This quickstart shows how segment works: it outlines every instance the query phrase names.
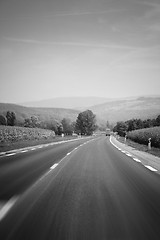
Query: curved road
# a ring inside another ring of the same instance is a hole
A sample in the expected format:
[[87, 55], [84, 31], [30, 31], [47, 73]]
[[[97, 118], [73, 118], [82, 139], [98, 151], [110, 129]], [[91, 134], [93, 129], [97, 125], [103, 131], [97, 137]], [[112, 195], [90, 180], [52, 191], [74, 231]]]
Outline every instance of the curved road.
[[[55, 239], [70, 240], [112, 240], [120, 239], [147, 240], [149, 239], [156, 240], [160, 239], [160, 175], [151, 171], [122, 153], [115, 148], [110, 142], [108, 137], [100, 137], [102, 138], [89, 139], [72, 142], [37, 150], [37, 152], [30, 152], [5, 158], [0, 159], [0, 167], [2, 163], [5, 170], [3, 176], [1, 176], [1, 187], [6, 176], [13, 176], [9, 179], [15, 178], [12, 184], [6, 184], [6, 188], [1, 191], [1, 199], [6, 199], [12, 196], [20, 194], [20, 196], [5, 218], [0, 222], [0, 239], [33, 240]], [[20, 176], [16, 182], [16, 175], [25, 170], [27, 178]], [[11, 166], [10, 168], [4, 165]]]

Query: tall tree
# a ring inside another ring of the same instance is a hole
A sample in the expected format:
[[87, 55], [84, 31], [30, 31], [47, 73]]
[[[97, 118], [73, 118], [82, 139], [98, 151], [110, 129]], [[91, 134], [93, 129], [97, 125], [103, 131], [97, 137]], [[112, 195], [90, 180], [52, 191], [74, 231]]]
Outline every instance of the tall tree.
[[96, 124], [95, 126], [96, 120], [96, 116], [91, 110], [87, 110], [85, 111], [80, 113], [77, 118], [76, 123], [76, 131], [77, 133], [81, 133], [83, 135], [92, 135], [94, 130], [96, 129]]
[[7, 120], [5, 116], [1, 115], [0, 116], [0, 125], [7, 125]]
[[121, 136], [125, 136], [127, 129], [127, 124], [124, 122], [122, 121], [121, 121], [117, 122], [117, 123], [113, 130], [115, 132], [119, 132], [117, 133]]
[[7, 125], [12, 126], [16, 125], [15, 124], [16, 118], [16, 114], [14, 112], [8, 111], [7, 111], [6, 115], [7, 121]]
[[156, 119], [156, 125], [159, 126], [160, 126], [160, 115], [158, 115]]
[[63, 127], [63, 130], [64, 134], [71, 135], [73, 132], [73, 128], [71, 122], [71, 120], [66, 118], [63, 118], [61, 122]]

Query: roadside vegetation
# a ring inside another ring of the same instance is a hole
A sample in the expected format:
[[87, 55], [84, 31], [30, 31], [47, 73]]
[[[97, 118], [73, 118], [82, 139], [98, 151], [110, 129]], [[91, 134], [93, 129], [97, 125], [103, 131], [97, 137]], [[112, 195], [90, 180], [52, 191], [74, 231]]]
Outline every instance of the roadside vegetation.
[[4, 151], [16, 148], [42, 143], [47, 143], [47, 142], [63, 140], [62, 138], [69, 139], [77, 137], [82, 135], [85, 136], [89, 136], [93, 134], [97, 127], [96, 124], [96, 116], [90, 110], [86, 110], [86, 111], [79, 113], [75, 122], [68, 118], [64, 118], [60, 121], [53, 120], [49, 122], [40, 121], [38, 117], [34, 115], [24, 119], [23, 126], [17, 126], [16, 115], [14, 112], [8, 111], [7, 110], [6, 115], [0, 115], [0, 151]]
[[9, 142], [22, 141], [27, 140], [31, 140], [48, 139], [55, 138], [55, 132], [53, 131], [48, 130], [44, 129], [34, 128], [16, 127], [8, 126], [0, 126], [0, 142], [2, 143]]
[[[140, 150], [145, 151], [147, 151], [157, 156], [160, 156], [160, 115], [153, 119], [148, 119], [143, 121], [140, 119], [132, 119], [125, 122], [117, 122], [116, 126], [112, 130], [117, 133], [120, 137], [119, 139], [121, 142], [125, 142], [125, 140], [128, 145], [135, 147]], [[148, 146], [149, 142], [151, 142], [151, 146], [150, 144], [151, 149], [150, 150]]]
[[119, 137], [118, 140], [119, 141], [138, 150], [141, 151], [149, 153], [158, 157], [160, 157], [160, 148], [156, 148], [152, 146], [151, 149], [148, 149], [148, 145], [141, 144], [137, 142], [130, 140], [132, 139], [127, 138], [125, 142], [125, 138], [123, 137]]
[[135, 130], [127, 133], [127, 138], [129, 138], [131, 140], [141, 144], [148, 145], [148, 139], [151, 139], [151, 145], [154, 147], [160, 148], [160, 127], [151, 127], [153, 128], [148, 128], [139, 130]]

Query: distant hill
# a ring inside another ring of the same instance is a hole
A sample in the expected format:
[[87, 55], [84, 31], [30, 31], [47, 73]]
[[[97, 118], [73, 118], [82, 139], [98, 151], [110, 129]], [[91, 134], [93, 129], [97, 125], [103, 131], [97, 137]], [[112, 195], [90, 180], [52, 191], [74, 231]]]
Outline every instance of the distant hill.
[[61, 98], [56, 98], [44, 100], [31, 102], [21, 103], [21, 105], [28, 107], [33, 107], [50, 108], [59, 108], [76, 109], [82, 109], [87, 108], [91, 106], [101, 104], [106, 102], [110, 100], [111, 99], [106, 98], [94, 97], [62, 97], [64, 98], [59, 97]]
[[119, 100], [107, 102], [103, 104], [92, 106], [90, 109], [96, 114], [99, 121], [107, 121], [112, 122], [123, 121], [128, 120], [134, 118], [139, 118], [143, 120], [149, 118], [155, 117], [160, 114], [160, 97], [138, 97], [140, 98], [131, 99]]
[[81, 107], [79, 102], [77, 102], [77, 106], [79, 106], [79, 110], [70, 109], [62, 108], [44, 108], [26, 107], [18, 105], [12, 104], [0, 103], [0, 113], [5, 115], [7, 111], [15, 111], [16, 115], [19, 122], [23, 122], [25, 118], [28, 118], [34, 115], [38, 117], [40, 121], [47, 121], [54, 120], [59, 122], [64, 118], [69, 118], [73, 121], [75, 121], [77, 117], [80, 112], [88, 109], [92, 110], [95, 115], [96, 113], [97, 121], [99, 123], [105, 123], [108, 121], [111, 123], [115, 123], [118, 121], [125, 121], [134, 118], [139, 118], [143, 120], [149, 118], [154, 118], [160, 115], [160, 97], [140, 97], [138, 98], [130, 98], [118, 100], [114, 100], [108, 99], [105, 103], [92, 106], [88, 106], [90, 101], [88, 101], [86, 106], [82, 108], [83, 103], [85, 102], [86, 98], [83, 99]]
[[78, 110], [53, 108], [35, 108], [25, 107], [20, 105], [12, 104], [0, 103], [0, 114], [6, 115], [7, 110], [8, 111], [12, 111], [16, 113], [16, 117], [18, 121], [19, 122], [23, 122], [25, 118], [29, 118], [34, 115], [38, 117], [40, 121], [47, 121], [51, 120], [60, 121], [64, 118], [69, 118], [73, 121], [75, 121], [79, 113], [79, 111]]

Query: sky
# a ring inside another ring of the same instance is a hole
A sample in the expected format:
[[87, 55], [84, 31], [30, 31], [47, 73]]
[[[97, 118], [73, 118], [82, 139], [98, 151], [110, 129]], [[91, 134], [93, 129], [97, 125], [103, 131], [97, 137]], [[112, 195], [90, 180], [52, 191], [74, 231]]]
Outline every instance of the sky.
[[160, 0], [46, 0], [0, 0], [0, 102], [18, 103], [59, 97], [86, 96], [93, 96], [111, 98], [118, 98], [143, 95], [160, 95]]

